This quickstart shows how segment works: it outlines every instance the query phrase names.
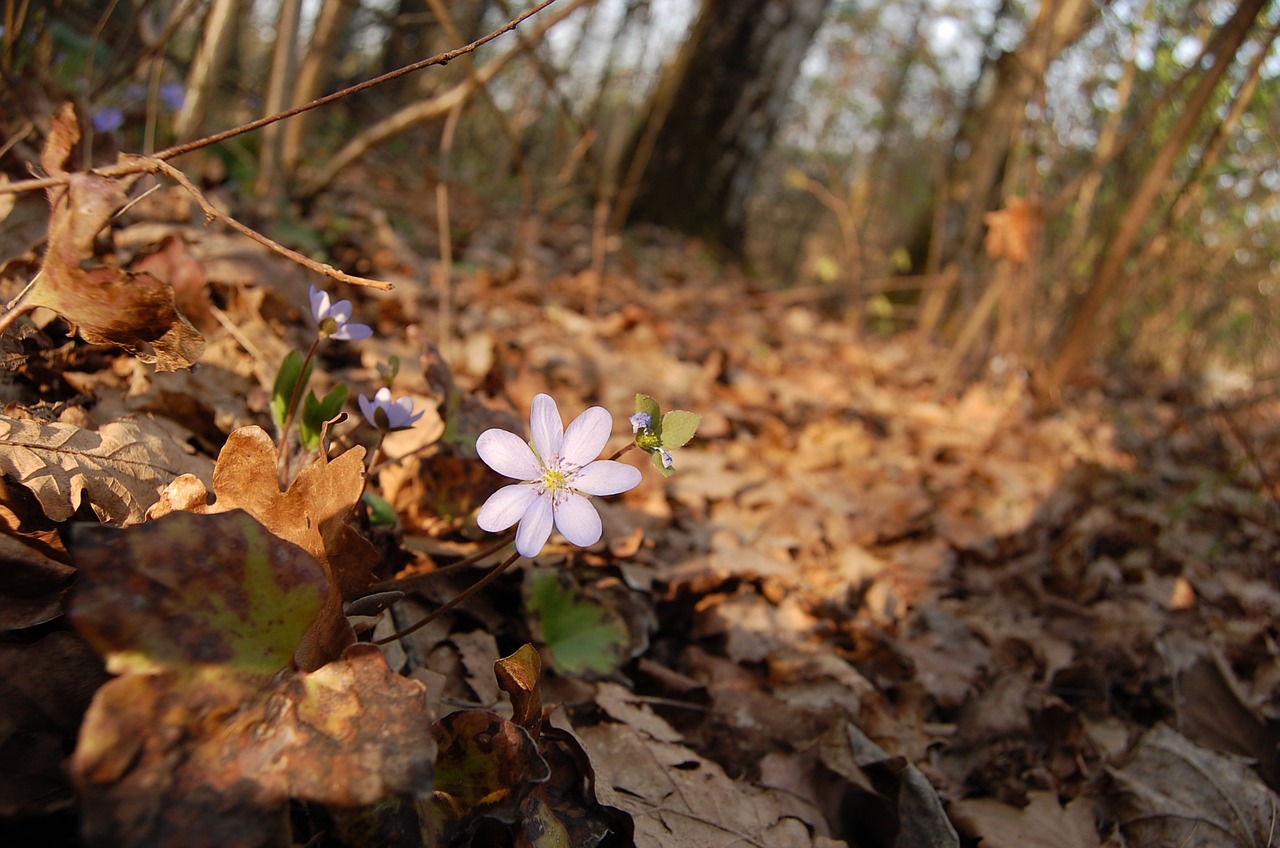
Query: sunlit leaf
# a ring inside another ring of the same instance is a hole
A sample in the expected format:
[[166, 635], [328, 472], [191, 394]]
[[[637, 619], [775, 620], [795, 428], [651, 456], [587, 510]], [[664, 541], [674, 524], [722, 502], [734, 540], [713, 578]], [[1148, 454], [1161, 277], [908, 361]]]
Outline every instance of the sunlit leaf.
[[693, 437], [701, 421], [702, 415], [682, 410], [675, 410], [666, 413], [662, 418], [659, 434], [662, 447], [669, 450], [681, 447], [688, 443]]
[[300, 383], [303, 388], [309, 383], [315, 360], [307, 360], [305, 374], [303, 370], [304, 356], [299, 352], [291, 349], [282, 362], [274, 382], [271, 403], [271, 411], [273, 420], [278, 427], [283, 427], [287, 416], [290, 403], [301, 392]]

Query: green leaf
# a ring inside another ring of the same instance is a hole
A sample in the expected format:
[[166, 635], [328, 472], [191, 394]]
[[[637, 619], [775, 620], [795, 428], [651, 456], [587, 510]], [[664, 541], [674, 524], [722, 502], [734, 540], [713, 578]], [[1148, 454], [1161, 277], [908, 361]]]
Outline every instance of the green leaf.
[[609, 607], [582, 597], [575, 587], [563, 584], [561, 571], [539, 569], [527, 573], [525, 589], [527, 607], [540, 624], [543, 641], [550, 651], [554, 666], [561, 672], [576, 675], [607, 675], [619, 668], [628, 640], [628, 633], [620, 616]]
[[662, 447], [671, 450], [684, 446], [692, 439], [701, 421], [702, 415], [682, 410], [675, 410], [664, 414], [659, 432]]
[[370, 492], [366, 491], [362, 496], [362, 501], [369, 510], [369, 519], [372, 524], [384, 526], [394, 525], [397, 519], [397, 515], [391, 504], [384, 499]]
[[651, 397], [643, 394], [636, 394], [636, 411], [645, 413], [649, 415], [652, 421], [652, 426], [656, 431], [661, 425], [662, 418], [659, 404]]
[[347, 400], [348, 392], [346, 385], [339, 383], [321, 400], [317, 400], [313, 392], [308, 392], [304, 405], [300, 423], [300, 435], [302, 443], [309, 451], [319, 447], [324, 424], [337, 416], [341, 411]]
[[305, 374], [303, 370], [304, 358], [297, 350], [291, 350], [282, 363], [273, 386], [271, 405], [272, 418], [278, 427], [283, 427], [288, 414], [290, 401], [300, 392], [299, 382], [303, 388], [309, 383], [314, 364], [314, 360], [307, 360]]

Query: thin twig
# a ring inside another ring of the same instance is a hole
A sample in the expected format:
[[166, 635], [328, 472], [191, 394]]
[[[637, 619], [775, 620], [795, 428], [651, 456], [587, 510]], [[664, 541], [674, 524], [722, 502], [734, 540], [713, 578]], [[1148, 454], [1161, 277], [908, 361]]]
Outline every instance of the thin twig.
[[[484, 45], [515, 28], [529, 18], [557, 1], [545, 0], [505, 25], [467, 45], [411, 64], [320, 98], [203, 138], [166, 148], [147, 158], [165, 161], [261, 128], [267, 125], [328, 104], [429, 66], [445, 64]], [[72, 175], [63, 174], [58, 176], [22, 181], [0, 186], [0, 193], [35, 191], [67, 183]], [[154, 171], [141, 156], [130, 161], [123, 159], [115, 165], [95, 170], [95, 174], [105, 177], [117, 177], [137, 173]]]
[[320, 263], [286, 247], [258, 232], [218, 209], [191, 183], [184, 173], [169, 163], [155, 157], [130, 156], [124, 158], [140, 161], [143, 170], [153, 173], [162, 172], [179, 184], [194, 197], [209, 219], [218, 219], [245, 236], [313, 271], [341, 282], [369, 287], [385, 291], [393, 288], [391, 283], [348, 274], [325, 263]]
[[494, 580], [509, 568], [520, 556], [518, 551], [490, 571], [478, 581], [412, 625], [381, 639], [374, 640], [373, 644], [380, 645], [395, 641], [413, 633], [430, 623], [472, 596]]

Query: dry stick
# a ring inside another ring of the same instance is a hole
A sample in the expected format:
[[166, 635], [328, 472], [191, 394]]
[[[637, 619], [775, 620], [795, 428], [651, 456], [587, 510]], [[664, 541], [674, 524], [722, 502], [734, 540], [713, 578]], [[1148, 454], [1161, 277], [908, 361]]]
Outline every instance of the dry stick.
[[384, 291], [393, 288], [391, 283], [348, 274], [325, 263], [320, 263], [286, 247], [247, 226], [213, 206], [179, 169], [156, 157], [146, 157], [127, 155], [123, 159], [141, 163], [132, 172], [146, 171], [151, 173], [162, 172], [171, 178], [192, 195], [204, 211], [208, 219], [218, 219], [247, 237], [313, 271], [341, 282], [370, 287]]
[[494, 580], [509, 568], [520, 556], [518, 550], [475, 583], [412, 625], [381, 639], [374, 640], [373, 644], [382, 645], [402, 638], [420, 629], [469, 598]]
[[[165, 161], [255, 130], [267, 125], [328, 104], [429, 66], [447, 63], [484, 45], [510, 31], [543, 9], [553, 4], [557, 0], [545, 0], [507, 24], [467, 45], [406, 66], [309, 102], [206, 137], [167, 148], [146, 159]], [[98, 169], [92, 172], [107, 178], [154, 171], [154, 166], [142, 161], [143, 157], [130, 157], [116, 165]], [[28, 180], [0, 186], [0, 193], [33, 191], [66, 184], [72, 175], [66, 175]], [[352, 283], [361, 278], [352, 278]]]

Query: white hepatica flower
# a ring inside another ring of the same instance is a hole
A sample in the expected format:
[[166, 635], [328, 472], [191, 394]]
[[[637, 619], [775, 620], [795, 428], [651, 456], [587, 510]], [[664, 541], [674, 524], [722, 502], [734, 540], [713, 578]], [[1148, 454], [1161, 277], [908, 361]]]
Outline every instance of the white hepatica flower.
[[584, 411], [565, 430], [553, 397], [539, 393], [533, 400], [531, 412], [531, 444], [506, 430], [490, 429], [480, 435], [475, 446], [480, 457], [492, 469], [503, 475], [523, 482], [498, 489], [477, 513], [477, 525], [489, 532], [500, 532], [519, 522], [516, 539], [517, 552], [529, 558], [539, 555], [554, 526], [570, 543], [586, 547], [598, 541], [603, 531], [599, 515], [586, 496], [616, 495], [637, 486], [642, 477], [638, 469], [620, 462], [596, 459], [612, 433], [612, 418], [605, 409], [595, 406]]

